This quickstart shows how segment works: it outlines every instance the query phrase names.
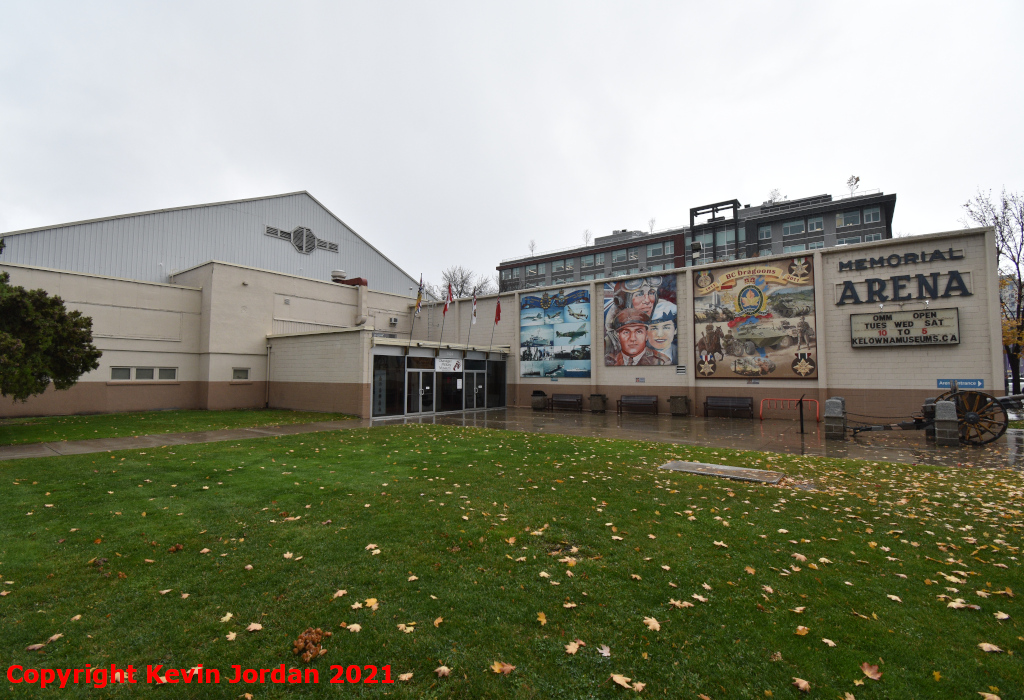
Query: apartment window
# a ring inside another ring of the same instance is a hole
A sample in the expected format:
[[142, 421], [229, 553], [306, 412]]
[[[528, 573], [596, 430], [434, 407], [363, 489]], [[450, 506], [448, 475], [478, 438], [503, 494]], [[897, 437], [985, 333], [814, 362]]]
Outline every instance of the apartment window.
[[565, 268], [566, 272], [572, 272], [574, 269], [574, 260], [570, 258], [565, 260]]
[[725, 229], [717, 232], [716, 237], [716, 244], [721, 247], [735, 243], [735, 229]]
[[605, 273], [603, 271], [599, 271], [599, 272], [594, 273], [593, 277], [595, 278], [593, 279], [602, 279], [606, 277]]
[[639, 274], [639, 269], [640, 268], [638, 266], [630, 267], [627, 273], [631, 275]]
[[663, 264], [651, 264], [647, 266], [647, 271], [660, 271], [666, 268]]
[[864, 241], [867, 242], [882, 240], [882, 233], [873, 233], [871, 234], [866, 234], [864, 237]]
[[176, 380], [176, 368], [160, 368], [158, 371], [158, 378], [161, 380]]
[[552, 272], [554, 273], [563, 272], [565, 269], [565, 260], [557, 260], [552, 262]]
[[526, 272], [527, 276], [535, 275], [538, 273], [537, 264], [526, 265]]
[[759, 248], [758, 254], [760, 258], [761, 257], [768, 256], [772, 254], [772, 249], [769, 247]]
[[747, 258], [745, 249], [741, 248], [737, 250], [736, 259], [743, 259]]
[[131, 368], [127, 367], [111, 367], [111, 380], [118, 381], [125, 381], [131, 379]]
[[629, 260], [638, 260], [639, 256], [639, 247], [629, 247], [628, 250], [628, 256]]
[[772, 231], [770, 225], [760, 225], [758, 231], [758, 236], [759, 240], [771, 240], [772, 236]]
[[847, 226], [858, 225], [861, 223], [860, 216], [860, 211], [854, 211], [850, 212], [844, 212], [837, 214], [836, 226], [839, 228]]
[[783, 236], [789, 236], [804, 233], [805, 229], [803, 220], [795, 221], [783, 223]]
[[249, 368], [233, 368], [232, 375], [232, 380], [248, 380], [250, 371]]
[[664, 244], [664, 255], [674, 255], [674, 241], [666, 241]]
[[880, 207], [875, 207], [873, 208], [869, 208], [864, 210], [864, 223], [876, 223], [880, 222]]
[[594, 274], [584, 274], [582, 275], [581, 276], [581, 281], [588, 281], [596, 279]]
[[627, 249], [620, 249], [612, 252], [612, 264], [623, 263], [627, 261]]
[[135, 380], [154, 380], [154, 368], [135, 368]]
[[537, 266], [537, 273], [541, 275], [546, 274], [546, 263], [539, 263]]
[[783, 251], [785, 253], [794, 253], [801, 252], [806, 250], [806, 244], [796, 244], [794, 245], [784, 246]]
[[808, 219], [808, 223], [807, 230], [810, 232], [819, 231], [823, 230], [823, 217], [816, 217]]
[[509, 269], [505, 269], [501, 271], [501, 279], [504, 280], [509, 280], [511, 277], [511, 270]]
[[862, 237], [858, 236], [837, 239], [836, 245], [849, 245], [856, 244], [861, 242], [861, 238]]
[[664, 247], [663, 243], [656, 243], [652, 244], [647, 244], [647, 257], [661, 257], [664, 253]]
[[612, 272], [612, 276], [615, 277], [625, 276], [625, 275], [629, 274], [628, 270], [618, 270]]
[[605, 253], [599, 253], [594, 255], [595, 266], [604, 266], [605, 262]]
[[581, 257], [581, 268], [592, 267], [594, 264], [594, 255], [587, 255]]
[[824, 241], [821, 240], [817, 241], [807, 242], [807, 248], [810, 250], [816, 249], [820, 249], [824, 247]]

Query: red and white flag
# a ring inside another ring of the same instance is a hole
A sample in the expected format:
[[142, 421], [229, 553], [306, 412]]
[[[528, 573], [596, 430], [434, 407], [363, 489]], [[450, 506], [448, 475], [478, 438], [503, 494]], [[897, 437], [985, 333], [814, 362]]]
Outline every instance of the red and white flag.
[[475, 325], [477, 321], [477, 298], [476, 291], [474, 291], [473, 295], [472, 312], [471, 325]]
[[453, 294], [450, 282], [448, 286], [448, 291], [443, 310], [443, 316], [445, 316], [449, 307], [449, 305], [453, 300]]
[[494, 323], [496, 324], [500, 321], [501, 313], [500, 299], [497, 300], [495, 318]]

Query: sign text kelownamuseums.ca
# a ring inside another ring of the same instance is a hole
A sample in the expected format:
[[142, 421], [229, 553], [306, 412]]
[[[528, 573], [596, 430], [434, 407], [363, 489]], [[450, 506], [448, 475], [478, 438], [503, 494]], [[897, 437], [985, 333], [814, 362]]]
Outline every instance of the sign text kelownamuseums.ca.
[[875, 313], [855, 314], [850, 315], [851, 327], [851, 344], [853, 348], [890, 347], [894, 346], [901, 347], [929, 345], [959, 345], [960, 337], [957, 308], [944, 308], [907, 311], [880, 311]]
[[815, 378], [817, 373], [817, 350], [815, 326], [815, 301], [813, 281], [813, 259], [809, 256], [758, 264], [751, 263], [712, 270], [703, 270], [694, 274], [694, 327], [696, 372], [697, 378]]
[[546, 292], [539, 294], [523, 294], [520, 299], [520, 377], [525, 378], [589, 378], [591, 374], [591, 309], [589, 288], [562, 289], [553, 295]]
[[678, 360], [676, 276], [672, 275], [654, 276], [604, 283], [605, 366], [643, 366], [676, 365]]

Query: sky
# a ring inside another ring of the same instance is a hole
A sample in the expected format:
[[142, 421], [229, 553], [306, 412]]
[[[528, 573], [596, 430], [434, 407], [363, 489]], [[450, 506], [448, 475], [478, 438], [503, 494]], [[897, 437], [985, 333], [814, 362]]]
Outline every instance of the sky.
[[1024, 191], [1024, 93], [1022, 86], [1024, 2], [603, 2], [401, 2], [57, 2], [0, 0], [0, 232], [133, 212], [305, 190], [414, 277], [437, 281], [443, 268], [456, 264], [490, 275], [501, 260], [526, 255], [533, 239], [539, 252], [581, 245], [585, 229], [600, 237], [616, 229], [659, 230], [688, 224], [690, 207], [730, 199], [757, 205], [775, 188], [791, 199], [820, 194], [843, 195], [850, 175], [861, 177], [861, 190], [897, 193], [893, 232], [906, 236], [961, 228], [963, 203], [979, 189]]

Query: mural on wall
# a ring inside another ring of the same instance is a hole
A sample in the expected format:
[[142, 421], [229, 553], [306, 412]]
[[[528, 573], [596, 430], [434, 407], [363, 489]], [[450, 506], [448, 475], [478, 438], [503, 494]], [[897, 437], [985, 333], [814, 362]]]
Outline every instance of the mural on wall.
[[558, 290], [557, 294], [551, 295], [547, 292], [537, 295], [523, 294], [520, 298], [520, 377], [527, 378], [560, 377], [587, 378], [591, 376], [590, 293], [588, 288]]
[[605, 366], [656, 365], [674, 365], [678, 364], [676, 276], [670, 275], [638, 278], [604, 284]]
[[697, 378], [816, 378], [815, 301], [813, 283], [813, 259], [809, 256], [768, 263], [748, 263], [734, 267], [700, 271], [694, 275], [694, 327], [696, 372]]

